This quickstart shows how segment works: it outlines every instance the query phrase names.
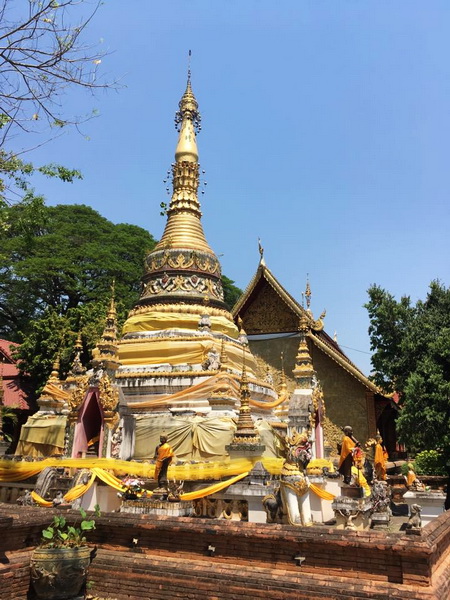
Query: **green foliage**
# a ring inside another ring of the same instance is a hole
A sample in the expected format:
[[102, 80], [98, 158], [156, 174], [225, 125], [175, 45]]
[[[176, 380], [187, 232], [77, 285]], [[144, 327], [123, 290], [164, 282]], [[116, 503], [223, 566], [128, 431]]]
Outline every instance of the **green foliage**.
[[391, 294], [378, 286], [374, 285], [368, 289], [369, 301], [365, 306], [368, 311], [370, 320], [369, 333], [371, 343], [372, 357], [372, 362], [375, 372], [373, 378], [376, 384], [388, 393], [404, 388], [405, 371], [407, 367], [401, 348], [405, 333], [415, 311], [411, 306], [409, 297], [405, 296], [398, 302]]
[[22, 344], [17, 355], [21, 360], [21, 370], [30, 374], [32, 387], [36, 390], [42, 386], [50, 372], [56, 353], [60, 348], [62, 372], [66, 372], [73, 357], [73, 346], [78, 331], [82, 330], [85, 361], [89, 359], [89, 353], [104, 327], [107, 306], [111, 296], [111, 282], [115, 279], [116, 296], [119, 300], [117, 308], [119, 321], [124, 320], [128, 311], [139, 298], [143, 259], [156, 243], [147, 231], [134, 225], [122, 224], [115, 225], [87, 206], [79, 205], [61, 205], [53, 207], [33, 204], [26, 206], [22, 204], [0, 210], [0, 214], [7, 210], [10, 228], [1, 235], [0, 256], [0, 336]]
[[405, 463], [401, 464], [400, 470], [402, 475], [405, 476], [407, 476], [409, 469], [409, 464], [411, 463], [403, 462]]
[[230, 311], [236, 303], [239, 298], [243, 293], [241, 289], [234, 285], [234, 281], [230, 279], [224, 275], [222, 275], [222, 283], [224, 294], [224, 300]]
[[377, 373], [373, 379], [387, 391], [394, 390], [400, 392], [401, 409], [397, 423], [399, 439], [412, 451], [435, 450], [443, 454], [446, 462], [450, 468], [450, 290], [437, 281], [432, 281], [426, 301], [419, 301], [412, 307], [409, 298], [402, 298], [399, 303], [387, 292], [374, 285], [369, 290], [370, 301], [367, 305], [371, 322], [369, 331], [374, 352], [372, 361]]
[[[20, 360], [20, 369], [30, 380], [32, 388], [36, 395], [40, 393], [50, 374], [57, 353], [60, 359], [60, 377], [66, 376], [71, 366], [74, 356], [74, 345], [79, 331], [81, 331], [83, 347], [81, 358], [83, 364], [88, 364], [91, 357], [91, 352], [103, 331], [108, 304], [108, 297], [100, 301], [83, 304], [69, 310], [63, 315], [56, 309], [50, 308], [40, 317], [31, 322], [21, 344], [14, 353], [16, 358]], [[123, 303], [119, 303], [119, 326], [125, 318], [127, 312], [123, 307]]]
[[5, 441], [12, 442], [12, 437], [7, 433], [3, 430], [5, 422], [9, 422], [12, 424], [16, 424], [18, 420], [17, 415], [13, 408], [4, 405], [0, 405], [0, 441]]
[[35, 205], [42, 205], [42, 197], [36, 196], [31, 184], [30, 178], [35, 174], [38, 173], [50, 178], [57, 178], [64, 182], [72, 183], [76, 180], [83, 179], [80, 171], [73, 169], [69, 169], [60, 165], [54, 164], [50, 164], [36, 167], [30, 162], [25, 162], [13, 153], [0, 149], [0, 209], [2, 209], [2, 213], [0, 221], [0, 229], [7, 231], [12, 225], [16, 213], [5, 210], [9, 207], [13, 207], [16, 203], [11, 200], [11, 197], [15, 199], [20, 198], [20, 203], [24, 203], [25, 206]]
[[414, 461], [414, 470], [419, 475], [446, 475], [445, 468], [444, 459], [443, 455], [435, 450], [426, 450], [418, 453]]
[[[95, 519], [87, 519], [87, 512], [80, 508], [80, 513], [82, 520], [79, 527], [74, 525], [70, 525], [64, 516], [55, 515], [51, 525], [42, 531], [41, 546], [51, 548], [58, 548], [67, 547], [69, 548], [82, 546], [86, 544], [85, 532], [92, 531], [95, 527]], [[99, 505], [95, 505], [95, 517], [100, 517], [100, 510]]]

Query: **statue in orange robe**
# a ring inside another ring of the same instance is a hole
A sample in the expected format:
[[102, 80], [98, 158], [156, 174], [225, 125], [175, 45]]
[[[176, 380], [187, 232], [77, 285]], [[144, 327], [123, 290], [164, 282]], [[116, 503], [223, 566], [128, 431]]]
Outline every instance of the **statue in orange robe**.
[[376, 443], [374, 455], [374, 466], [377, 480], [386, 480], [386, 463], [388, 458], [388, 454], [383, 444], [382, 443], [382, 439], [380, 435], [376, 435]]
[[343, 428], [344, 435], [341, 446], [339, 463], [338, 466], [338, 471], [343, 475], [345, 483], [349, 485], [351, 482], [351, 468], [353, 464], [353, 450], [359, 443], [353, 436], [353, 432], [351, 426], [347, 426]]
[[173, 450], [167, 441], [167, 436], [160, 436], [160, 443], [157, 447], [155, 451], [155, 458], [156, 462], [155, 467], [155, 478], [158, 482], [158, 487], [167, 487], [167, 474], [168, 468], [173, 459], [174, 454]]

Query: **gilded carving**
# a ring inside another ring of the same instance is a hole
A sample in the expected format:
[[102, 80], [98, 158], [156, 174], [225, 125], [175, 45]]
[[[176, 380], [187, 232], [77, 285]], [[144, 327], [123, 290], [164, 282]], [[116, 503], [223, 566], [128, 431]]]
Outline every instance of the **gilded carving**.
[[298, 318], [286, 304], [282, 300], [269, 284], [265, 282], [253, 301], [241, 315], [243, 319], [246, 332], [252, 334], [296, 331], [298, 327]]
[[117, 387], [111, 383], [111, 380], [107, 373], [100, 371], [100, 378], [96, 372], [94, 384], [92, 375], [86, 375], [79, 378], [77, 386], [71, 395], [69, 401], [71, 408], [71, 416], [70, 420], [72, 421], [76, 418], [76, 414], [80, 407], [90, 387], [97, 387], [99, 391], [99, 401], [104, 413], [105, 421], [108, 427], [112, 429], [116, 427], [119, 421], [119, 416], [116, 409], [119, 399], [119, 391]]
[[89, 383], [90, 375], [85, 375], [78, 378], [77, 385], [73, 391], [69, 400], [72, 411], [74, 411], [78, 409], [83, 401], [87, 391], [89, 387]]
[[201, 294], [208, 293], [219, 300], [223, 300], [223, 291], [220, 280], [214, 281], [210, 279], [193, 274], [189, 276], [178, 275], [172, 276], [165, 272], [162, 276], [151, 280], [144, 285], [144, 289], [141, 298], [146, 298], [154, 296], [173, 292], [182, 291], [191, 293], [195, 292]]
[[166, 249], [162, 251], [156, 251], [149, 254], [146, 261], [146, 271], [149, 273], [166, 269], [186, 270], [190, 269], [194, 270], [198, 270], [219, 276], [221, 275], [221, 270], [219, 261], [213, 256], [203, 255], [195, 251], [172, 250], [172, 252]]

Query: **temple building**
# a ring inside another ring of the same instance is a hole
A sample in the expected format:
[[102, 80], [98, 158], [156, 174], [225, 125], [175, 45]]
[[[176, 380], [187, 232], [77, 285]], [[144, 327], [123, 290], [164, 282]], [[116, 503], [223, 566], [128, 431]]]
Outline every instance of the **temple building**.
[[[187, 86], [175, 117], [178, 133], [174, 162], [171, 167], [172, 197], [167, 210], [167, 222], [161, 239], [146, 258], [140, 298], [129, 314], [120, 336], [117, 331], [114, 290], [102, 336], [93, 352], [90, 372], [80, 363], [81, 337], [77, 340], [71, 373], [63, 382], [59, 380], [57, 361], [39, 400], [39, 412], [28, 420], [22, 430], [17, 453], [37, 456], [61, 455], [82, 458], [87, 456], [144, 460], [152, 459], [161, 434], [167, 436], [180, 461], [218, 461], [239, 455], [279, 457], [280, 441], [293, 426], [312, 432], [312, 456], [321, 457], [336, 450], [343, 426], [350, 422], [362, 442], [376, 433], [377, 424], [389, 444], [388, 427], [382, 428], [383, 415], [390, 410], [390, 401], [379, 394], [375, 385], [368, 380], [324, 331], [323, 314], [315, 320], [310, 309], [309, 284], [306, 293], [306, 309], [288, 294], [266, 266], [261, 248], [261, 260], [256, 274], [231, 314], [224, 301], [219, 260], [207, 242], [201, 223], [201, 209], [198, 197], [199, 177], [199, 158], [196, 140], [201, 118], [188, 74]], [[393, 423], [390, 412], [385, 422]]]
[[398, 411], [396, 403], [391, 399], [384, 396], [373, 382], [365, 376], [347, 356], [337, 342], [324, 329], [325, 310], [317, 321], [310, 311], [311, 290], [308, 282], [304, 295], [306, 308], [296, 301], [283, 287], [267, 266], [262, 251], [261, 260], [253, 278], [232, 311], [235, 319], [241, 319], [246, 330], [250, 348], [257, 360], [261, 360], [273, 373], [282, 371], [287, 374], [288, 392], [293, 391], [294, 379], [288, 376], [294, 369], [299, 340], [299, 320], [305, 318], [307, 325], [306, 337], [316, 376], [322, 386], [327, 408], [329, 442], [338, 441], [342, 435], [340, 429], [348, 423], [352, 424], [356, 437], [362, 442], [375, 435], [378, 428], [391, 455], [396, 449], [395, 419]]

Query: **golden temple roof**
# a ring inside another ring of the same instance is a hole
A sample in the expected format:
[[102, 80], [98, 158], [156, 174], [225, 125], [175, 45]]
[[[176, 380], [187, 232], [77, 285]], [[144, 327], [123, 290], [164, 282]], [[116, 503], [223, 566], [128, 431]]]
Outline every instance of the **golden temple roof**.
[[306, 335], [314, 344], [317, 347], [354, 377], [368, 389], [373, 392], [378, 394], [382, 394], [379, 388], [362, 373], [359, 369], [346, 355], [339, 346], [323, 329], [323, 324], [320, 318], [315, 321], [310, 312], [301, 306], [285, 289], [275, 277], [265, 263], [260, 263], [256, 272], [243, 294], [233, 308], [232, 313], [235, 320], [245, 312], [245, 308], [259, 283], [264, 279], [287, 306], [299, 319], [306, 316], [310, 325], [310, 329]]

